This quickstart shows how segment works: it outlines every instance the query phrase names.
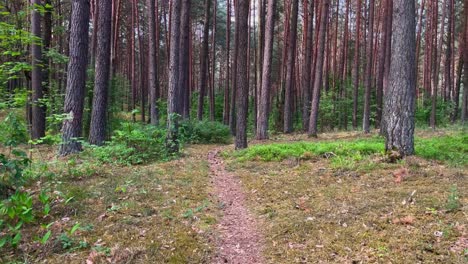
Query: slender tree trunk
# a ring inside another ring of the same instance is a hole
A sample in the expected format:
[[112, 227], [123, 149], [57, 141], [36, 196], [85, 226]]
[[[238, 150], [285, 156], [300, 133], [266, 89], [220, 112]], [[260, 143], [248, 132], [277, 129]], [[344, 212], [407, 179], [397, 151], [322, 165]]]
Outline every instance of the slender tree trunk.
[[209, 98], [210, 121], [214, 121], [215, 119], [215, 82], [216, 60], [216, 26], [217, 18], [216, 20], [217, 6], [217, 0], [214, 0], [213, 14], [213, 18], [212, 39], [212, 50], [211, 54], [212, 58], [211, 65], [212, 70], [211, 71], [211, 88], [209, 96]]
[[468, 0], [465, 0], [464, 3], [465, 25], [464, 32], [465, 30], [464, 44], [463, 61], [464, 61], [463, 65], [464, 77], [464, 89], [463, 93], [462, 112], [461, 118], [462, 124], [465, 124], [466, 120], [468, 116], [468, 15], [467, 17], [468, 11]]
[[197, 116], [198, 120], [202, 120], [203, 118], [204, 99], [206, 91], [207, 84], [208, 62], [207, 64], [208, 56], [208, 40], [209, 34], [210, 14], [210, 10], [211, 0], [205, 0], [205, 14], [203, 30], [203, 36], [200, 59], [200, 83], [199, 88], [198, 109]]
[[432, 34], [431, 38], [432, 42], [432, 51], [430, 60], [432, 65], [431, 70], [432, 70], [431, 75], [432, 75], [431, 82], [432, 80], [431, 99], [432, 107], [430, 121], [430, 125], [434, 130], [436, 127], [436, 107], [437, 101], [438, 79], [439, 72], [438, 61], [438, 53], [439, 51], [437, 43], [437, 36], [438, 14], [438, 2], [434, 2], [432, 8], [432, 20], [431, 24]]
[[249, 0], [237, 0], [236, 13], [238, 13], [236, 21], [236, 34], [238, 37], [238, 41], [236, 46], [237, 54], [239, 54], [237, 71], [237, 87], [236, 91], [237, 103], [237, 114], [235, 148], [238, 149], [242, 149], [247, 147], [247, 126], [248, 104], [248, 94], [249, 90], [248, 88], [247, 67], [248, 59], [246, 54], [242, 52], [247, 50], [248, 34], [246, 29], [248, 25], [249, 7]]
[[230, 62], [230, 50], [231, 20], [231, 1], [227, 0], [226, 27], [226, 66], [225, 70], [226, 74], [225, 83], [224, 98], [223, 119], [223, 123], [228, 126], [230, 120], [229, 116], [230, 112], [230, 82], [231, 80], [230, 75], [231, 71]]
[[357, 118], [358, 107], [359, 85], [359, 79], [360, 79], [359, 75], [360, 69], [359, 70], [360, 65], [359, 60], [360, 62], [360, 47], [361, 23], [361, 10], [362, 0], [357, 0], [357, 13], [356, 17], [357, 21], [356, 22], [356, 32], [355, 47], [353, 73], [354, 90], [353, 97], [353, 112], [352, 125], [354, 130], [358, 129], [357, 128]]
[[319, 35], [316, 60], [317, 60], [315, 72], [314, 88], [313, 92], [310, 119], [308, 134], [313, 137], [317, 137], [317, 126], [318, 116], [320, 97], [320, 93], [322, 82], [322, 74], [324, 61], [325, 45], [325, 40], [327, 28], [328, 15], [329, 11], [329, 0], [323, 0], [322, 5], [321, 15], [320, 22], [320, 31]]
[[372, 80], [373, 55], [373, 50], [374, 50], [373, 46], [374, 42], [373, 38], [374, 34], [374, 0], [369, 0], [369, 29], [368, 44], [368, 48], [366, 68], [365, 91], [364, 100], [363, 123], [363, 129], [364, 133], [370, 133], [370, 99]]
[[414, 0], [394, 0], [393, 25], [393, 34], [391, 52], [391, 66], [389, 80], [389, 89], [385, 93], [384, 115], [386, 128], [386, 151], [397, 151], [401, 157], [414, 154], [414, 122], [416, 90], [415, 89], [416, 82], [415, 65], [416, 42], [415, 37], [415, 5]]
[[149, 35], [149, 69], [148, 80], [150, 92], [150, 123], [155, 126], [159, 124], [159, 115], [157, 103], [159, 95], [158, 69], [157, 52], [159, 49], [159, 43], [156, 42], [156, 24], [157, 14], [158, 10], [156, 9], [155, 0], [148, 0], [148, 7], [147, 11], [148, 13]]
[[88, 33], [89, 27], [90, 5], [88, 0], [72, 0], [72, 12], [70, 22], [71, 27], [69, 43], [70, 47], [67, 81], [64, 106], [64, 112], [69, 117], [63, 121], [62, 132], [62, 143], [59, 149], [59, 155], [64, 156], [81, 151], [81, 143], [77, 139], [82, 136], [84, 100], [86, 78], [86, 74], [88, 59], [88, 49], [89, 35]]
[[417, 88], [416, 86], [417, 92], [416, 91], [417, 98], [419, 95], [419, 61], [421, 46], [421, 39], [423, 24], [422, 25], [423, 18], [423, 14], [425, 6], [425, 1], [427, 0], [422, 0], [419, 13], [419, 19], [417, 32], [416, 49], [416, 66], [417, 84]]
[[170, 51], [169, 55], [170, 59], [169, 74], [168, 101], [168, 107], [167, 136], [166, 143], [169, 153], [175, 153], [179, 152], [178, 131], [178, 125], [177, 108], [178, 102], [181, 98], [176, 97], [178, 96], [180, 87], [178, 87], [180, 74], [179, 54], [181, 15], [181, 0], [173, 0], [172, 3], [171, 17], [170, 24], [171, 22]]
[[131, 100], [132, 118], [133, 122], [137, 121], [136, 120], [136, 115], [135, 111], [136, 109], [137, 87], [137, 81], [136, 77], [137, 75], [136, 70], [137, 72], [136, 65], [136, 56], [135, 51], [136, 47], [135, 42], [135, 29], [136, 19], [135, 15], [137, 6], [136, 5], [136, 1], [138, 0], [132, 0], [131, 27], [130, 35], [131, 59], [131, 78], [132, 102]]
[[257, 127], [256, 138], [260, 140], [267, 139], [268, 137], [268, 126], [270, 102], [271, 84], [272, 61], [273, 53], [274, 34], [275, 20], [275, 8], [276, 0], [268, 0], [268, 5], [266, 26], [265, 31], [265, 46], [263, 58], [262, 83], [260, 90], [259, 106], [259, 110], [257, 122]]
[[312, 69], [312, 51], [313, 29], [314, 0], [308, 0], [307, 14], [304, 15], [307, 17], [307, 27], [305, 43], [305, 55], [303, 64], [302, 75], [303, 79], [302, 84], [303, 99], [302, 120], [303, 129], [305, 130], [308, 129], [309, 123], [310, 110], [311, 102], [311, 96], [310, 92], [311, 88], [311, 75], [310, 73]]
[[98, 4], [100, 12], [98, 19], [98, 31], [99, 37], [97, 41], [94, 90], [89, 141], [91, 144], [102, 145], [106, 139], [106, 135], [108, 103], [109, 88], [110, 66], [111, 34], [112, 14], [112, 0], [100, 0]]
[[190, 49], [189, 45], [190, 37], [190, 20], [191, 0], [182, 0], [181, 22], [180, 51], [180, 74], [179, 79], [180, 83], [179, 85], [180, 89], [179, 90], [180, 94], [179, 94], [181, 104], [181, 108], [177, 112], [185, 119], [189, 119], [189, 88], [189, 79], [190, 75], [189, 62], [190, 54], [189, 56]]
[[287, 60], [287, 69], [285, 82], [286, 82], [285, 90], [284, 113], [284, 124], [283, 133], [291, 133], [293, 130], [293, 119], [292, 108], [294, 75], [295, 59], [295, 54], [297, 38], [297, 30], [298, 8], [298, 0], [292, 0], [292, 11], [291, 11], [289, 36], [288, 43], [289, 41]]
[[381, 5], [383, 9], [382, 33], [381, 44], [379, 48], [378, 59], [378, 64], [376, 86], [376, 96], [377, 108], [376, 113], [375, 128], [380, 128], [381, 119], [382, 119], [383, 95], [383, 82], [385, 66], [385, 56], [387, 41], [389, 35], [387, 23], [391, 22], [387, 18], [392, 15], [389, 11], [388, 4], [388, 0], [383, 0]]
[[[46, 118], [46, 111], [45, 104], [41, 102], [44, 98], [44, 91], [42, 82], [43, 78], [42, 72], [43, 68], [42, 51], [42, 46], [40, 42], [35, 41], [31, 44], [32, 66], [32, 75], [31, 79], [32, 83], [32, 133], [32, 139], [38, 139], [45, 136]], [[32, 6], [31, 27], [32, 35], [42, 40], [41, 27], [41, 15], [37, 8], [42, 5], [40, 0], [32, 0]]]

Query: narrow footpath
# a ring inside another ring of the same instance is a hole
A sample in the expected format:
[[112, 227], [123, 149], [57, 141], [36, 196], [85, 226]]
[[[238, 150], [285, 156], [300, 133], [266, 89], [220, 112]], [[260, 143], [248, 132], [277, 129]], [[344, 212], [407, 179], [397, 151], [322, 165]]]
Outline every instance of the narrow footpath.
[[222, 208], [223, 215], [216, 228], [219, 236], [216, 241], [217, 251], [212, 263], [222, 263], [245, 264], [264, 263], [261, 252], [262, 252], [261, 234], [257, 229], [258, 224], [254, 216], [250, 213], [245, 204], [245, 195], [239, 178], [226, 171], [223, 161], [219, 156], [220, 149], [216, 149], [208, 153], [208, 161], [210, 168], [214, 190], [214, 194], [218, 199]]

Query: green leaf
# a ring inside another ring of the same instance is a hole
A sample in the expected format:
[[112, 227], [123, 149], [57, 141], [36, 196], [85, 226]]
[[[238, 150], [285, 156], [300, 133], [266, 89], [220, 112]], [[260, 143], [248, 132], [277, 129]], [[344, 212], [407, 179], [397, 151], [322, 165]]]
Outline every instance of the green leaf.
[[70, 235], [74, 234], [79, 228], [80, 227], [80, 223], [76, 223], [72, 228], [70, 231]]
[[50, 229], [41, 239], [41, 244], [43, 244], [47, 243], [47, 242], [49, 239], [52, 233]]

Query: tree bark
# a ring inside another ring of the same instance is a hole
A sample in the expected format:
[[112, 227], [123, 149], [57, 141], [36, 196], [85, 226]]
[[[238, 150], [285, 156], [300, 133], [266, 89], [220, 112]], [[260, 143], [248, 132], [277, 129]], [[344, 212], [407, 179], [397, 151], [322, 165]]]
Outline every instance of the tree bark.
[[159, 91], [158, 68], [157, 53], [159, 49], [159, 43], [156, 42], [156, 22], [158, 9], [157, 11], [156, 7], [155, 0], [148, 0], [148, 7], [147, 11], [148, 13], [149, 35], [149, 69], [148, 80], [150, 92], [150, 124], [156, 126], [159, 124], [159, 116], [158, 107], [157, 103], [159, 98]]
[[238, 37], [238, 42], [236, 46], [237, 52], [239, 56], [238, 60], [237, 75], [237, 85], [236, 94], [237, 114], [235, 148], [238, 149], [242, 149], [247, 148], [247, 126], [248, 104], [248, 93], [249, 91], [247, 73], [248, 75], [247, 68], [248, 59], [245, 51], [247, 50], [248, 34], [246, 29], [248, 25], [249, 7], [249, 0], [237, 0], [236, 12], [238, 13], [236, 21], [236, 34]]
[[359, 76], [360, 68], [359, 70], [360, 65], [359, 60], [360, 62], [360, 46], [361, 24], [361, 10], [362, 0], [357, 0], [357, 13], [356, 29], [355, 50], [354, 55], [353, 78], [354, 85], [353, 100], [353, 112], [352, 123], [353, 129], [357, 130], [357, 119], [358, 105], [359, 83]]
[[99, 37], [97, 41], [95, 75], [94, 92], [89, 140], [90, 144], [101, 145], [106, 141], [106, 135], [108, 103], [110, 69], [111, 32], [112, 14], [112, 0], [100, 0], [98, 4], [100, 12], [98, 19], [98, 31]]
[[320, 97], [320, 90], [322, 83], [322, 76], [324, 60], [325, 42], [329, 9], [329, 0], [323, 0], [321, 13], [319, 35], [317, 51], [316, 64], [314, 85], [310, 118], [309, 128], [308, 135], [313, 137], [317, 137], [317, 126], [318, 116]]
[[169, 72], [168, 97], [168, 108], [167, 134], [166, 145], [169, 153], [175, 153], [179, 152], [178, 129], [179, 118], [177, 115], [177, 108], [178, 102], [181, 98], [176, 97], [178, 96], [180, 87], [178, 87], [180, 74], [179, 54], [181, 15], [181, 0], [174, 0], [172, 3], [171, 17], [170, 46], [169, 61], [170, 59]]
[[229, 118], [230, 110], [230, 85], [231, 79], [230, 72], [231, 74], [230, 59], [230, 50], [231, 20], [231, 1], [227, 0], [226, 27], [226, 66], [225, 70], [226, 74], [225, 83], [224, 98], [223, 121], [224, 124], [227, 125], [229, 124], [230, 116]]
[[311, 98], [310, 89], [311, 91], [311, 81], [312, 59], [312, 51], [313, 29], [314, 0], [308, 0], [307, 14], [304, 15], [307, 16], [307, 27], [305, 43], [305, 50], [303, 66], [302, 73], [302, 87], [303, 97], [302, 122], [303, 128], [304, 130], [308, 129], [310, 112]]
[[272, 61], [274, 37], [275, 18], [276, 0], [268, 0], [268, 5], [266, 26], [265, 31], [265, 46], [262, 67], [263, 65], [262, 76], [262, 84], [260, 90], [257, 124], [256, 138], [260, 140], [267, 139], [268, 137], [268, 126], [270, 102], [271, 84]]
[[[32, 87], [32, 126], [31, 135], [32, 139], [38, 139], [45, 136], [46, 118], [46, 111], [45, 104], [41, 101], [44, 99], [43, 78], [42, 72], [43, 68], [42, 51], [42, 47], [41, 43], [37, 41], [33, 41], [31, 45], [32, 65], [32, 73], [31, 77]], [[33, 0], [32, 3], [31, 29], [32, 35], [42, 40], [41, 27], [41, 14], [37, 9], [41, 4], [41, 0]]]
[[72, 13], [70, 21], [71, 28], [70, 33], [69, 46], [70, 46], [67, 81], [64, 106], [64, 112], [69, 117], [63, 121], [62, 132], [62, 143], [59, 149], [59, 155], [64, 156], [81, 151], [81, 144], [77, 139], [82, 136], [82, 129], [86, 75], [88, 59], [89, 33], [88, 35], [89, 25], [90, 5], [88, 0], [72, 0]]
[[208, 56], [208, 40], [209, 34], [210, 14], [210, 10], [211, 0], [205, 0], [205, 14], [203, 30], [203, 36], [201, 52], [200, 59], [200, 83], [199, 88], [198, 109], [197, 116], [198, 120], [203, 120], [204, 102], [207, 84], [208, 62], [207, 64]]
[[288, 42], [289, 42], [288, 48], [287, 63], [287, 69], [285, 83], [286, 83], [285, 90], [284, 113], [284, 122], [283, 133], [291, 133], [293, 130], [293, 114], [292, 103], [293, 97], [294, 71], [296, 54], [297, 31], [298, 9], [298, 0], [292, 0], [292, 8], [290, 20], [290, 26]]
[[416, 90], [415, 89], [416, 82], [415, 65], [415, 53], [416, 49], [415, 36], [415, 5], [414, 0], [394, 0], [393, 17], [393, 31], [391, 53], [391, 61], [389, 81], [389, 89], [385, 93], [385, 97], [384, 114], [386, 130], [386, 140], [385, 147], [386, 151], [397, 151], [401, 157], [414, 154], [414, 133], [415, 121], [414, 123]]
[[182, 0], [181, 21], [180, 51], [180, 55], [179, 59], [180, 61], [179, 92], [179, 98], [181, 98], [181, 108], [177, 112], [181, 115], [183, 119], [189, 119], [189, 93], [190, 87], [189, 83], [190, 71], [189, 65], [190, 53], [190, 20], [191, 0]]
[[363, 129], [364, 133], [370, 133], [370, 99], [372, 80], [373, 55], [373, 48], [374, 42], [373, 38], [374, 34], [374, 0], [369, 0], [369, 28], [368, 43], [368, 47], [366, 69], [365, 90], [364, 99], [363, 124]]

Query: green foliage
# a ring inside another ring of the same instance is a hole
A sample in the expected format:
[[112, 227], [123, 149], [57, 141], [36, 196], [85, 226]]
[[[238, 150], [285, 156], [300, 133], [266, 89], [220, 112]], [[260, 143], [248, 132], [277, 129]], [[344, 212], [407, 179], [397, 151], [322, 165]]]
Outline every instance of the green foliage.
[[0, 193], [6, 194], [8, 190], [14, 189], [21, 186], [24, 182], [24, 171], [29, 164], [30, 164], [30, 160], [27, 156], [25, 152], [19, 150], [13, 149], [10, 155], [0, 154]]
[[454, 185], [450, 188], [450, 192], [449, 195], [447, 199], [446, 207], [447, 211], [452, 212], [457, 211], [461, 206], [458, 190], [456, 185]]
[[[384, 140], [379, 137], [374, 137], [370, 138], [344, 141], [343, 140], [333, 141], [309, 142], [277, 143], [265, 145], [255, 145], [247, 149], [232, 154], [240, 160], [280, 161], [290, 158], [309, 159], [315, 156], [319, 156], [324, 155], [332, 158], [332, 165], [340, 166], [340, 164], [346, 167], [351, 165], [357, 161], [361, 160], [366, 156], [371, 154], [382, 153], [384, 150]], [[443, 161], [451, 165], [462, 166], [468, 165], [468, 135], [462, 132], [456, 134], [430, 138], [416, 138], [415, 143], [416, 155], [428, 159]]]
[[218, 122], [206, 121], [182, 121], [179, 128], [181, 136], [182, 141], [187, 143], [206, 144], [227, 144], [231, 142], [231, 136], [229, 127], [223, 124]]
[[234, 153], [235, 156], [242, 160], [280, 161], [288, 158], [309, 159], [314, 157], [323, 155], [329, 157], [342, 157], [353, 156], [358, 157], [364, 155], [368, 155], [383, 152], [383, 146], [382, 139], [378, 138], [370, 138], [366, 139], [361, 139], [350, 141], [343, 141], [307, 142], [283, 143], [279, 143], [264, 145], [255, 145], [245, 150]]
[[[2, 201], [0, 204], [0, 232], [6, 234], [0, 238], [0, 248], [9, 245], [13, 247], [17, 247], [22, 237], [22, 228], [27, 224], [33, 223], [40, 217], [49, 215], [50, 211], [50, 198], [45, 192], [41, 192], [38, 196], [39, 201], [42, 206], [41, 210], [35, 210], [33, 206], [33, 194], [18, 191], [6, 200]], [[50, 232], [47, 232], [40, 240], [46, 242], [50, 236]]]
[[28, 135], [25, 123], [16, 113], [12, 111], [7, 116], [0, 124], [0, 144], [10, 147], [14, 147], [22, 143], [27, 143], [28, 139]]
[[468, 165], [468, 134], [461, 132], [456, 134], [437, 137], [427, 138], [416, 138], [415, 143], [415, 147], [416, 155], [420, 156], [424, 158], [436, 160], [445, 161], [452, 165], [460, 165], [464, 166]]
[[106, 145], [99, 147], [92, 146], [90, 150], [91, 155], [100, 161], [106, 163], [113, 163], [130, 165], [133, 164], [141, 164], [153, 160], [162, 160], [167, 159], [168, 155], [165, 146], [165, 130], [160, 129], [153, 126], [147, 126], [136, 123], [123, 123], [120, 129], [115, 131], [111, 141], [106, 143]]
[[[450, 115], [453, 110], [453, 106], [451, 102], [445, 102], [439, 97], [436, 104], [436, 125], [439, 127], [448, 125], [450, 122]], [[431, 100], [424, 100], [424, 102], [417, 105], [415, 115], [415, 122], [418, 127], [427, 127], [429, 123], [432, 111], [432, 104]]]

